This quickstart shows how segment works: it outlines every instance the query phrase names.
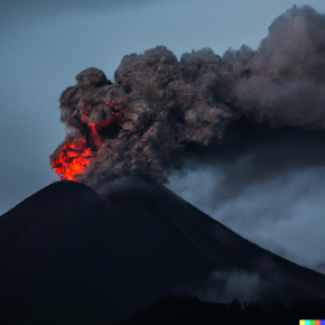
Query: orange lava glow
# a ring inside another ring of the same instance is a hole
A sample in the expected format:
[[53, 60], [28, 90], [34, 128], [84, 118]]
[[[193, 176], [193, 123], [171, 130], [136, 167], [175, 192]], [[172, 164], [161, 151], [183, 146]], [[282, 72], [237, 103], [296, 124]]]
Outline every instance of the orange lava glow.
[[110, 112], [109, 119], [105, 119], [97, 122], [90, 122], [92, 119], [92, 113], [93, 107], [90, 105], [83, 105], [82, 110], [82, 114], [80, 121], [84, 127], [83, 136], [86, 138], [76, 138], [73, 140], [65, 142], [65, 143], [56, 160], [51, 160], [52, 169], [59, 175], [61, 176], [61, 180], [77, 181], [86, 168], [90, 166], [90, 162], [96, 157], [99, 149], [107, 139], [114, 138], [118, 134], [123, 116], [123, 111], [121, 106], [106, 101], [105, 105], [106, 109]]
[[90, 133], [93, 144], [98, 148], [102, 143], [99, 136], [96, 126], [96, 125], [97, 124], [89, 122], [91, 123], [88, 123], [88, 125], [91, 131], [91, 133]]
[[112, 113], [112, 115], [111, 119], [102, 121], [95, 123], [92, 122], [88, 123], [88, 126], [91, 131], [90, 133], [90, 137], [92, 142], [95, 147], [99, 148], [102, 144], [101, 138], [99, 134], [100, 130], [104, 129], [109, 127], [114, 123], [120, 124], [121, 116], [121, 114], [117, 113]]
[[79, 175], [83, 173], [84, 169], [90, 165], [90, 161], [95, 158], [90, 148], [87, 148], [86, 145], [85, 140], [81, 138], [77, 138], [72, 142], [74, 143], [66, 142], [63, 148], [56, 161], [52, 162], [52, 168], [57, 173], [55, 174], [61, 175], [61, 180], [77, 181]]

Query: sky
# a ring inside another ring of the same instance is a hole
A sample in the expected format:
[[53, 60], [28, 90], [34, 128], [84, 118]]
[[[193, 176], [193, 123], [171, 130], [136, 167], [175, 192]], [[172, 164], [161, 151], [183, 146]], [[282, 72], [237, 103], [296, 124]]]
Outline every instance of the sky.
[[[0, 97], [2, 102], [0, 125], [0, 214], [4, 213], [32, 194], [58, 179], [49, 166], [49, 156], [65, 136], [65, 127], [60, 121], [59, 99], [63, 89], [76, 83], [75, 76], [81, 71], [89, 67], [96, 67], [104, 71], [109, 79], [114, 80], [114, 72], [118, 67], [124, 55], [141, 52], [159, 45], [166, 45], [179, 59], [182, 53], [209, 47], [217, 54], [221, 55], [229, 48], [238, 49], [243, 43], [255, 50], [266, 35], [273, 20], [295, 4], [299, 6], [306, 4], [311, 6], [321, 13], [325, 13], [325, 3], [321, 0], [308, 1], [272, 0], [219, 0], [184, 0], [164, 1], [148, 0], [90, 1], [82, 0], [50, 1], [14, 0], [0, 2]], [[325, 193], [325, 169], [321, 166], [303, 167], [244, 186], [240, 191], [233, 191], [224, 200], [218, 200], [222, 195], [222, 184], [230, 173], [227, 164], [208, 163], [193, 167], [189, 162], [185, 171], [172, 173], [168, 187], [199, 208], [246, 238], [269, 250], [303, 265], [311, 266], [325, 260], [325, 252], [319, 249], [325, 245], [325, 237], [322, 230], [325, 226], [323, 193]], [[240, 158], [231, 168], [238, 170], [244, 168], [249, 155]], [[254, 177], [254, 170], [249, 170], [247, 175]], [[235, 182], [229, 182], [234, 187], [240, 186]]]

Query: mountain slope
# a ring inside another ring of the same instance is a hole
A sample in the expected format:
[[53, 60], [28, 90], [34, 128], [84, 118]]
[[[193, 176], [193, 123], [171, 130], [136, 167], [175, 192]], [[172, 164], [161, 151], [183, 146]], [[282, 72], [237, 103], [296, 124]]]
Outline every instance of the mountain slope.
[[0, 299], [12, 304], [17, 304], [50, 297], [57, 297], [85, 306], [95, 312], [118, 318], [145, 306], [149, 302], [154, 302], [168, 292], [179, 293], [198, 292], [215, 285], [215, 290], [222, 292], [227, 284], [210, 280], [214, 271], [227, 272], [238, 270], [258, 274], [265, 287], [264, 295], [267, 300], [289, 299], [302, 296], [325, 296], [325, 276], [299, 266], [262, 249], [239, 236], [218, 222], [212, 219], [164, 187], [157, 184], [148, 177], [131, 176], [104, 189], [101, 196], [87, 186], [72, 182], [62, 182], [54, 183], [30, 197], [0, 218]]

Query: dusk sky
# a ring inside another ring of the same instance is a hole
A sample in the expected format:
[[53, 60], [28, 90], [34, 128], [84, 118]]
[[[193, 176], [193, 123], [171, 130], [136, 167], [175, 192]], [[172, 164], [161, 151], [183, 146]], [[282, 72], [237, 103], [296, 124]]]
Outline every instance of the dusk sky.
[[[65, 136], [65, 126], [60, 121], [59, 98], [64, 89], [75, 84], [75, 76], [81, 71], [89, 67], [95, 67], [104, 71], [108, 79], [114, 80], [114, 72], [118, 67], [124, 55], [140, 52], [163, 44], [179, 58], [183, 53], [209, 46], [217, 54], [221, 55], [229, 48], [239, 49], [243, 43], [255, 50], [263, 38], [267, 36], [269, 26], [276, 18], [294, 5], [301, 6], [306, 4], [325, 15], [325, 2], [321, 0], [306, 1], [276, 0], [176, 0], [172, 1], [140, 0], [72, 0], [60, 1], [13, 0], [0, 2], [0, 45], [1, 49], [0, 78], [2, 113], [0, 132], [0, 214], [4, 213], [29, 196], [60, 178], [50, 169], [49, 156]], [[325, 260], [325, 238], [324, 234], [325, 224], [325, 166], [295, 169], [270, 178], [268, 182], [253, 182], [241, 191], [220, 202], [217, 197], [223, 191], [217, 186], [222, 184], [225, 174], [229, 173], [227, 166], [215, 164], [189, 164], [184, 172], [172, 172], [168, 187], [197, 207], [244, 237], [263, 247], [300, 264], [312, 266]], [[231, 168], [242, 168], [240, 164]]]

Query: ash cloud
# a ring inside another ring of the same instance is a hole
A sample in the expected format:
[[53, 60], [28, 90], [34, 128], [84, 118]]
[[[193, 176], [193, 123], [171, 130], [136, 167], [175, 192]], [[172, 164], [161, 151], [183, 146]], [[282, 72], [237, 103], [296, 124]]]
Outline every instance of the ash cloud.
[[[281, 256], [301, 265], [310, 267], [325, 259], [324, 251], [318, 249], [325, 244], [322, 232], [325, 226], [324, 213], [325, 169], [325, 131], [298, 127], [283, 127], [273, 128], [264, 124], [257, 125], [241, 119], [227, 128], [221, 145], [202, 148], [192, 147], [192, 151], [178, 157], [178, 169], [173, 171], [169, 178], [170, 182], [167, 187], [215, 219], [221, 222], [247, 239]], [[307, 233], [314, 233], [307, 241], [302, 241], [300, 237]]]
[[[66, 89], [61, 96], [61, 121], [67, 125], [70, 131], [67, 136], [66, 141], [71, 142], [79, 138], [85, 139], [86, 144], [96, 155], [91, 164], [80, 177], [80, 181], [92, 186], [95, 186], [115, 177], [134, 173], [143, 174], [148, 174], [160, 182], [166, 182], [171, 153], [183, 148], [189, 143], [193, 142], [204, 146], [215, 140], [220, 140], [227, 120], [233, 115], [227, 106], [213, 101], [212, 94], [209, 89], [214, 81], [209, 68], [208, 73], [196, 71], [197, 82], [187, 83], [182, 75], [181, 65], [171, 51], [163, 46], [159, 46], [140, 55], [132, 54], [123, 58], [120, 66], [115, 74], [115, 85], [107, 80], [103, 72], [95, 68], [89, 68], [77, 76], [78, 85]], [[200, 59], [209, 66], [208, 57], [214, 58], [210, 50], [200, 51], [207, 54], [205, 60], [200, 55]], [[51, 162], [57, 159], [63, 145], [51, 156]], [[217, 69], [216, 62], [210, 63]]]
[[244, 46], [239, 50], [229, 50], [223, 56], [226, 68], [231, 73], [234, 84], [232, 90], [232, 104], [236, 111], [255, 122], [266, 122], [275, 127], [282, 126], [302, 126], [308, 128], [324, 128], [324, 100], [325, 60], [324, 56], [325, 50], [325, 16], [306, 6], [299, 8], [294, 6], [274, 21], [270, 27], [268, 36], [262, 40], [256, 52]]
[[[208, 48], [183, 54], [179, 61], [167, 47], [159, 46], [140, 54], [125, 55], [115, 73], [115, 84], [108, 81], [102, 71], [94, 68], [87, 69], [76, 77], [78, 84], [65, 90], [61, 97], [61, 119], [69, 129], [65, 143], [82, 138], [94, 154], [88, 167], [75, 179], [95, 187], [113, 178], [136, 173], [150, 175], [159, 182], [166, 183], [171, 169], [186, 166], [183, 162], [186, 158], [199, 163], [212, 160], [214, 164], [241, 156], [244, 150], [253, 153], [251, 157], [246, 155], [241, 167], [236, 166], [232, 173], [241, 179], [236, 191], [241, 191], [248, 182], [254, 181], [254, 177], [267, 179], [286, 170], [309, 164], [311, 160], [323, 164], [323, 155], [309, 149], [310, 154], [315, 160], [299, 156], [300, 140], [307, 143], [305, 149], [312, 148], [317, 135], [308, 132], [323, 132], [325, 121], [324, 109], [325, 97], [325, 16], [306, 6], [300, 8], [294, 7], [275, 20], [270, 27], [268, 36], [262, 40], [256, 52], [244, 45], [238, 50], [229, 49], [221, 58]], [[236, 138], [238, 119], [250, 123], [243, 138]], [[282, 133], [290, 143], [279, 148], [271, 140], [273, 136]], [[254, 138], [255, 126], [265, 135], [268, 147]], [[231, 182], [225, 183], [223, 195], [227, 196], [235, 188]], [[52, 164], [56, 161], [63, 147], [63, 142], [51, 157]], [[265, 173], [255, 173], [257, 166], [273, 166]], [[227, 150], [224, 145], [228, 139], [234, 139]], [[265, 154], [254, 160], [255, 150]], [[290, 153], [300, 158], [292, 161]], [[245, 169], [248, 173], [240, 173], [239, 168]], [[277, 155], [281, 155], [281, 160], [276, 159]], [[273, 133], [277, 127], [281, 131]], [[292, 148], [287, 155], [287, 147]], [[317, 149], [323, 146], [317, 143]]]

